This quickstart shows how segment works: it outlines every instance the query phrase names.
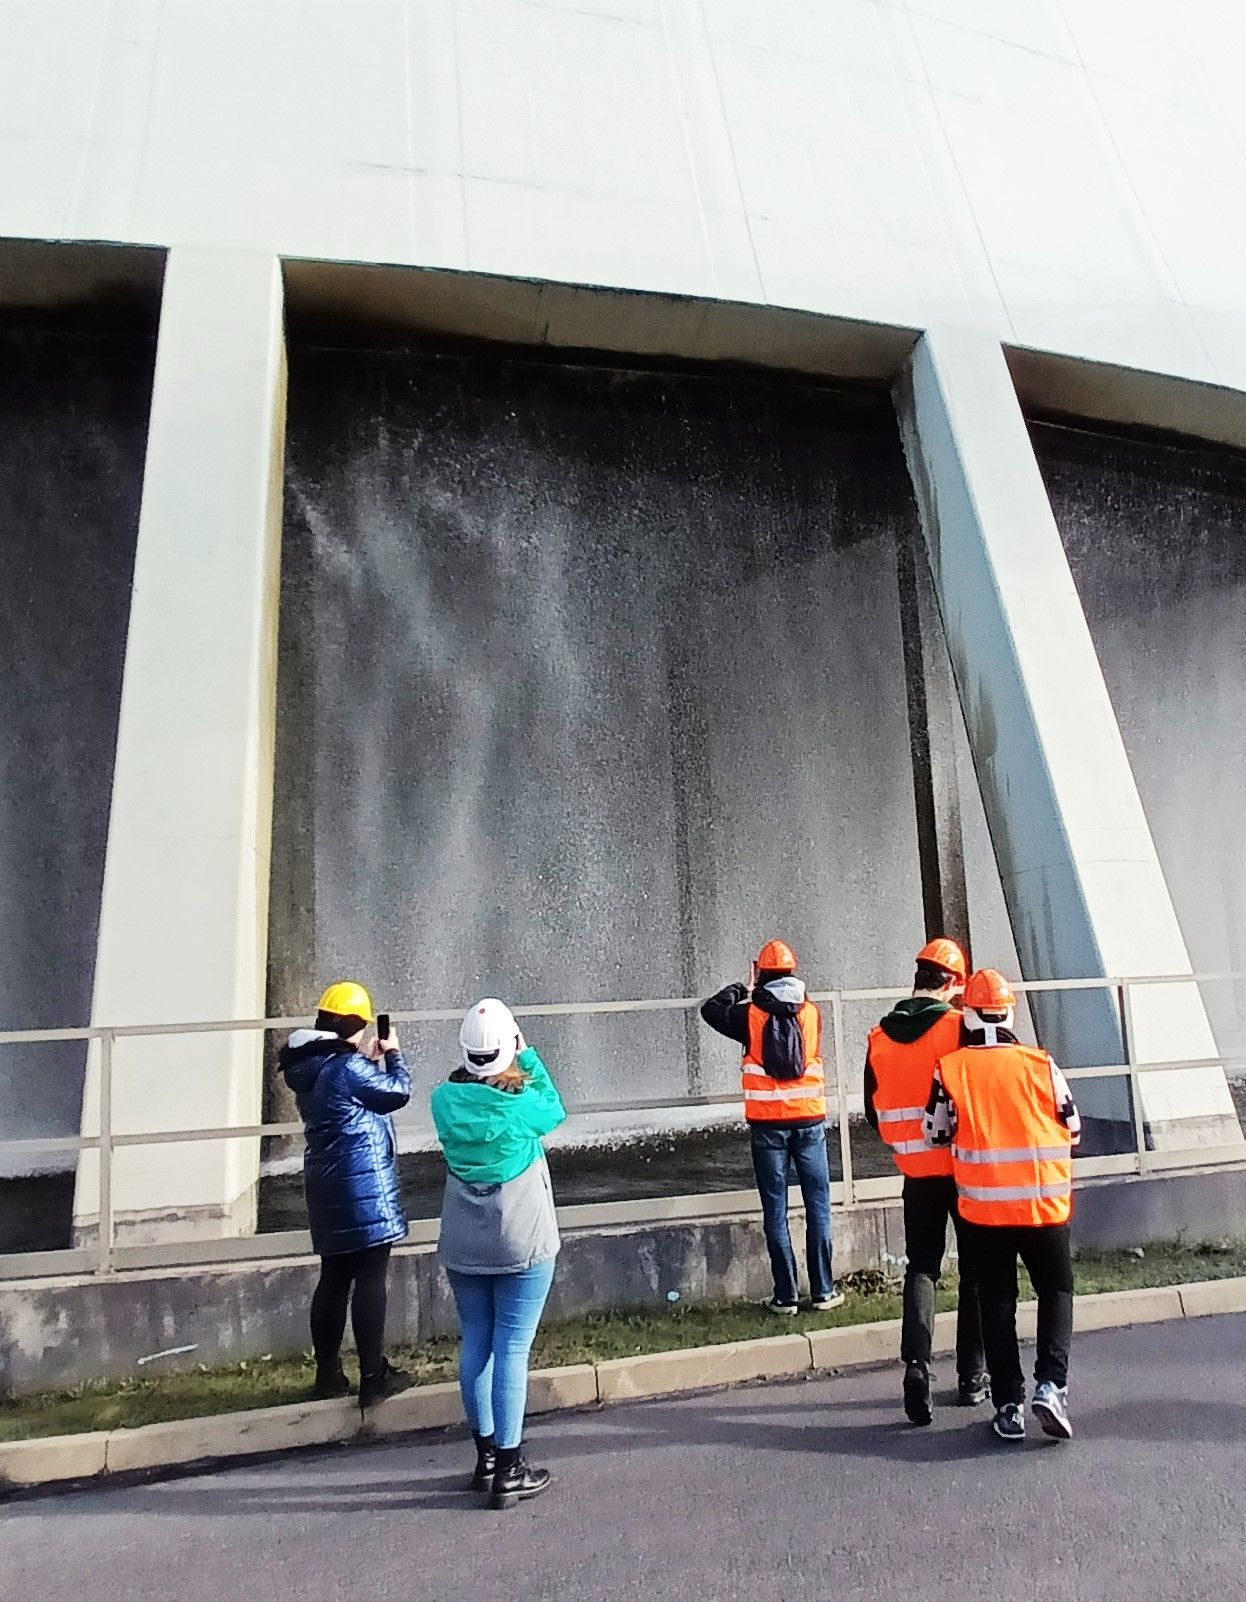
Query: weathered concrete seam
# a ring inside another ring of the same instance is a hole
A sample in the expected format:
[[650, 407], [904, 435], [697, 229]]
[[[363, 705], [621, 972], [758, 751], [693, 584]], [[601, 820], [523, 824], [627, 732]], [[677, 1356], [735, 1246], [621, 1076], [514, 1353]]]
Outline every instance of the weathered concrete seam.
[[[418, 1386], [382, 1406], [362, 1426], [353, 1402], [313, 1402], [112, 1430], [0, 1444], [0, 1489], [37, 1487], [340, 1443], [385, 1438], [452, 1426], [462, 1418], [457, 1383]], [[536, 1371], [530, 1378], [529, 1412], [538, 1414], [813, 1372], [870, 1365], [896, 1356], [900, 1319], [765, 1338]], [[1082, 1331], [1246, 1311], [1246, 1276], [1078, 1297], [1076, 1325]], [[947, 1312], [936, 1316], [934, 1350], [941, 1354], [954, 1350], [955, 1313]], [[1019, 1307], [1021, 1333], [1033, 1335], [1035, 1303]]]

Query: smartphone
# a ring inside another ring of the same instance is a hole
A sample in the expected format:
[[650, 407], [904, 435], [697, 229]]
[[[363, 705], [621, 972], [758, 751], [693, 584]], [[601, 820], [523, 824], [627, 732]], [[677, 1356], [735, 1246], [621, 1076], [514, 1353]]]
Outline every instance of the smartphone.
[[390, 1015], [385, 1013], [379, 1013], [376, 1018], [376, 1037], [379, 1042], [383, 1042], [390, 1034], [391, 1030]]

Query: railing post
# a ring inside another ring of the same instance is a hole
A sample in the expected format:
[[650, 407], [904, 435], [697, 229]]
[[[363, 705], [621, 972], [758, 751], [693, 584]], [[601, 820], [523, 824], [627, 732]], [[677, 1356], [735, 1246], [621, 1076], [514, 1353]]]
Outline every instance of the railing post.
[[1128, 1077], [1139, 1174], [1144, 1174], [1148, 1167], [1145, 1125], [1140, 1089], [1140, 1078], [1135, 1057], [1134, 1032], [1130, 983], [1123, 981], [1118, 986], [1118, 992], [1126, 1059], [1129, 1071]]
[[97, 1256], [96, 1273], [105, 1274], [112, 1272], [113, 1236], [112, 1174], [113, 1051], [114, 1039], [112, 1030], [104, 1029], [99, 1036], [100, 1048], [99, 1100], [100, 1108], [99, 1143], [99, 1182]]
[[849, 1122], [844, 1067], [844, 1047], [843, 1008], [841, 992], [837, 990], [831, 994], [832, 1024], [832, 1042], [835, 1061], [835, 1077], [838, 1112], [842, 1177], [845, 1205], [851, 1206], [855, 1202]]

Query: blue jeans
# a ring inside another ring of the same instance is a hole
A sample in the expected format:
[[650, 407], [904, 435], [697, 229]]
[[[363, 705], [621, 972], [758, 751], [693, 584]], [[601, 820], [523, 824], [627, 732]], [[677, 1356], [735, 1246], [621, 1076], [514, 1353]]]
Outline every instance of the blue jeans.
[[521, 1445], [527, 1392], [529, 1355], [553, 1278], [555, 1262], [554, 1258], [518, 1273], [489, 1275], [447, 1272], [461, 1325], [460, 1387], [465, 1411], [473, 1432], [481, 1436], [494, 1436], [499, 1447], [510, 1448]]
[[799, 1301], [797, 1271], [788, 1224], [788, 1188], [793, 1168], [803, 1196], [806, 1218], [806, 1247], [811, 1299], [818, 1302], [834, 1292], [828, 1162], [825, 1124], [795, 1128], [754, 1124], [751, 1129], [753, 1166], [762, 1203], [764, 1231], [774, 1279], [774, 1299], [782, 1305], [794, 1305]]

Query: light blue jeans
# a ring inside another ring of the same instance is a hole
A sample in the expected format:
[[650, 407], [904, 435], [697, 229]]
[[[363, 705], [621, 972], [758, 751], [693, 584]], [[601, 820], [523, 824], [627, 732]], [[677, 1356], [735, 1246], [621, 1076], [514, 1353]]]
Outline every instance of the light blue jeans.
[[465, 1412], [472, 1429], [479, 1436], [494, 1436], [498, 1447], [511, 1448], [521, 1445], [527, 1394], [529, 1355], [553, 1279], [555, 1262], [554, 1258], [518, 1273], [489, 1275], [447, 1271], [461, 1327], [460, 1385]]

